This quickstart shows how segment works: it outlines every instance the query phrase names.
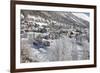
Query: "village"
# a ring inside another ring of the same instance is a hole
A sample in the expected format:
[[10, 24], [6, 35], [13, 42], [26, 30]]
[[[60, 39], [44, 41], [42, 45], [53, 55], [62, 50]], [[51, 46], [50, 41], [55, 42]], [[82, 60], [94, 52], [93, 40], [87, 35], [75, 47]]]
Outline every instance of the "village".
[[[27, 14], [26, 18], [25, 15], [21, 14], [21, 29], [20, 33], [21, 41], [21, 61], [22, 63], [29, 62], [42, 62], [59, 61], [76, 60], [84, 60], [89, 59], [89, 35], [88, 31], [89, 31], [88, 27], [82, 23], [81, 22], [82, 19], [78, 20], [77, 16], [76, 19], [74, 15], [70, 17], [74, 20], [72, 21], [77, 20], [80, 22], [71, 23], [73, 22], [69, 23], [71, 24], [61, 22], [59, 21], [48, 18], [48, 19], [42, 17], [38, 15], [38, 16]], [[80, 26], [84, 25], [84, 28], [83, 28]], [[78, 25], [81, 23], [82, 25]]]

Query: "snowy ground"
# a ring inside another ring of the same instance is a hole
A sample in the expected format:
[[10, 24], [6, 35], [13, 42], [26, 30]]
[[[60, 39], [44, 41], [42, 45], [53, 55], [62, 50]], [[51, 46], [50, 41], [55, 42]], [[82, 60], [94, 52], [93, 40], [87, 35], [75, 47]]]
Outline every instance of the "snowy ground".
[[74, 39], [71, 39], [69, 38], [64, 37], [56, 40], [49, 40], [51, 44], [50, 45], [49, 47], [46, 47], [46, 49], [42, 48], [36, 49], [36, 48], [31, 45], [33, 44], [26, 43], [29, 41], [24, 39], [22, 42], [22, 46], [23, 44], [22, 50], [24, 53], [23, 55], [25, 59], [21, 59], [23, 60], [21, 62], [25, 61], [26, 58], [26, 62], [41, 62], [56, 61], [60, 61], [75, 60], [84, 60], [89, 58], [88, 55], [89, 55], [88, 48], [89, 48], [88, 45], [86, 45], [85, 41], [82, 43], [85, 43], [83, 46], [78, 45], [75, 41]]

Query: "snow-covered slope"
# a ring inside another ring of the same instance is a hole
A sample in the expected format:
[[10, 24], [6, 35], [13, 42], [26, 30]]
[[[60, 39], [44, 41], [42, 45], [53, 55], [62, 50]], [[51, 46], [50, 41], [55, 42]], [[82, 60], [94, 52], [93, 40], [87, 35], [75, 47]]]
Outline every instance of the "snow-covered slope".
[[89, 16], [85, 15], [87, 14], [81, 13], [71, 13], [78, 17], [88, 21], [90, 20]]

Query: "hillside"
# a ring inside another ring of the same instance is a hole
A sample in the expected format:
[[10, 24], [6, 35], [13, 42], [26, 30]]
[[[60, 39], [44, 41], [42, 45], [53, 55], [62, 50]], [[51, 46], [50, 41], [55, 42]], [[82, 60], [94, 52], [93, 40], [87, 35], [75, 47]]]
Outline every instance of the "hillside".
[[59, 61], [76, 60], [85, 60], [89, 59], [89, 16], [87, 16], [83, 13], [66, 12], [54, 11], [43, 11], [25, 10], [21, 10], [21, 61], [22, 63], [29, 62], [38, 62]]

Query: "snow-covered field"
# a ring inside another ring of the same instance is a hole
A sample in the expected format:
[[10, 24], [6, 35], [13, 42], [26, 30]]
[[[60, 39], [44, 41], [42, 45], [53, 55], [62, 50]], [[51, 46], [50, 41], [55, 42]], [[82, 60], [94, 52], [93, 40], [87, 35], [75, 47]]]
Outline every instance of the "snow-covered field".
[[31, 11], [25, 10], [21, 10], [21, 63], [32, 62], [45, 62], [58, 61], [62, 61], [79, 60], [85, 60], [89, 59], [90, 54], [89, 51], [89, 16], [85, 15], [85, 13], [81, 13], [65, 12], [41, 11], [35, 11], [29, 10]]

